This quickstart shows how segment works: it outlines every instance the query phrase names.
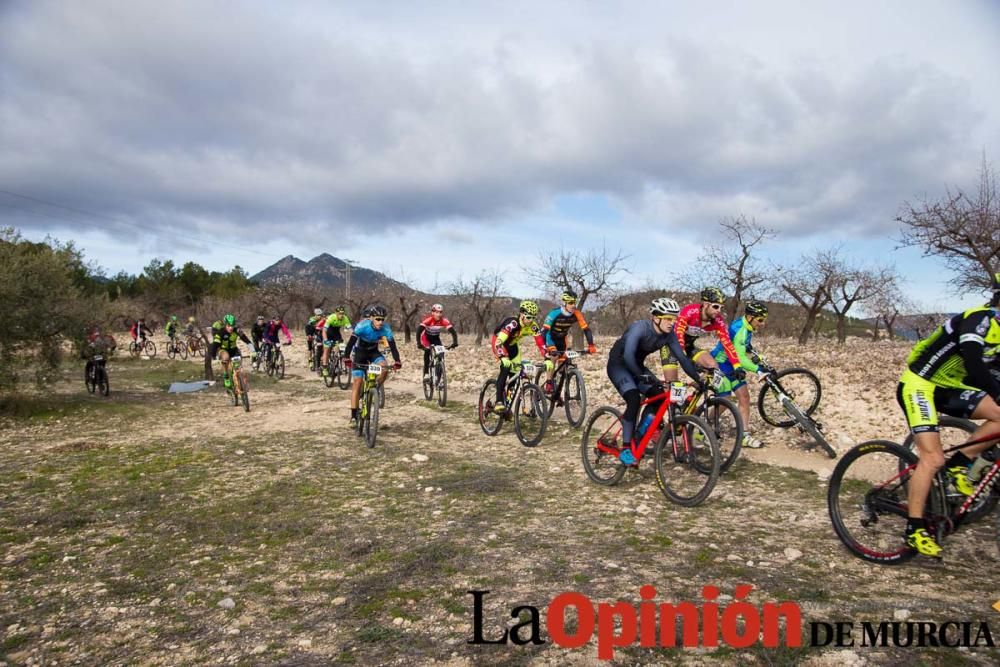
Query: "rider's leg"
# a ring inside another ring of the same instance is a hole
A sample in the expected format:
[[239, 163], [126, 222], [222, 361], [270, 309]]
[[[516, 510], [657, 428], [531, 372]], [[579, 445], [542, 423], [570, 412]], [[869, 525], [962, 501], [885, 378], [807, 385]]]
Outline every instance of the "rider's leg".
[[917, 433], [914, 438], [919, 454], [919, 461], [910, 479], [908, 486], [908, 517], [912, 524], [916, 518], [922, 525], [924, 509], [933, 478], [945, 462], [939, 433], [935, 430]]
[[431, 350], [429, 345], [423, 349], [423, 371], [422, 373], [423, 377], [427, 377], [429, 373], [431, 360]]
[[509, 357], [500, 358], [499, 365], [499, 372], [497, 378], [495, 406], [505, 406], [505, 392], [507, 380], [510, 377], [513, 363]]
[[[972, 413], [972, 419], [979, 420], [986, 420], [970, 435], [970, 440], [996, 433], [1000, 437], [1000, 406], [991, 397], [985, 396]], [[998, 440], [991, 440], [981, 444], [962, 449], [970, 459], [985, 451], [998, 442]]]
[[232, 385], [229, 369], [230, 367], [230, 354], [225, 350], [219, 350], [219, 358], [223, 368], [224, 385], [228, 390]]

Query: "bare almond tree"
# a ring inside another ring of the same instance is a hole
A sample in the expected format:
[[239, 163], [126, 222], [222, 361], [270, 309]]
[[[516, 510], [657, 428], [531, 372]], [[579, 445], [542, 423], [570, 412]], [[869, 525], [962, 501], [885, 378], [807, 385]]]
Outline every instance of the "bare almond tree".
[[798, 337], [799, 344], [805, 344], [814, 328], [821, 310], [829, 303], [830, 286], [834, 278], [839, 273], [838, 250], [830, 250], [816, 251], [802, 260], [799, 265], [781, 271], [782, 277], [779, 290], [794, 300], [804, 311], [805, 321]]
[[620, 250], [612, 252], [605, 246], [600, 249], [583, 252], [561, 248], [557, 251], [550, 252], [540, 251], [536, 263], [522, 268], [525, 273], [543, 294], [551, 294], [554, 286], [557, 290], [572, 289], [577, 295], [577, 306], [582, 310], [590, 297], [597, 298], [608, 291], [618, 287], [624, 274], [629, 273], [626, 264], [629, 257]]
[[483, 270], [471, 279], [467, 281], [461, 276], [449, 285], [449, 292], [468, 310], [475, 322], [476, 338], [476, 345], [481, 345], [484, 338], [489, 335], [488, 327], [497, 314], [500, 306], [507, 301], [501, 295], [504, 288], [503, 274], [497, 270]]
[[846, 343], [848, 313], [857, 305], [864, 305], [874, 300], [888, 283], [895, 283], [895, 270], [888, 268], [863, 268], [849, 266], [835, 254], [829, 257], [830, 276], [825, 285], [828, 303], [836, 316], [836, 329], [838, 344]]
[[898, 276], [894, 274], [889, 281], [883, 284], [876, 295], [866, 307], [873, 317], [873, 339], [878, 341], [881, 327], [885, 328], [887, 338], [891, 340], [895, 339], [897, 323], [902, 322], [903, 313], [914, 311], [914, 306], [911, 302], [901, 291]]
[[1000, 193], [995, 172], [983, 155], [977, 191], [970, 195], [961, 189], [948, 187], [943, 198], [936, 200], [921, 199], [915, 202], [904, 202], [897, 220], [902, 226], [902, 246], [922, 248], [924, 256], [937, 256], [946, 260], [955, 274], [951, 281], [958, 290], [991, 289], [993, 275], [1000, 270]]
[[733, 320], [739, 307], [748, 295], [752, 295], [757, 291], [768, 291], [769, 283], [776, 272], [767, 268], [760, 259], [758, 251], [763, 243], [776, 236], [775, 231], [760, 224], [754, 219], [741, 215], [719, 220], [720, 236], [726, 240], [705, 246], [701, 253], [695, 261], [692, 270], [678, 277], [680, 285], [696, 293], [708, 285], [718, 286], [732, 295], [727, 299], [726, 314], [729, 321]]

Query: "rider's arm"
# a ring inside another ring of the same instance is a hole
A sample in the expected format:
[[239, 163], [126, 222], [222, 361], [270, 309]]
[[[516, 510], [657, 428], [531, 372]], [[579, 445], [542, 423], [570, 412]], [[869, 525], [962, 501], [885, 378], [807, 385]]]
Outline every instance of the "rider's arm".
[[358, 340], [358, 337], [356, 333], [352, 333], [346, 345], [343, 356], [349, 359], [354, 347]]
[[966, 376], [965, 383], [985, 391], [995, 400], [1000, 396], [1000, 387], [989, 371], [988, 365], [983, 361], [983, 353], [985, 345], [984, 337], [988, 331], [991, 323], [992, 315], [990, 311], [982, 311], [964, 319], [959, 329], [959, 347], [966, 370]]
[[401, 363], [401, 360], [394, 337], [390, 336], [387, 338], [391, 354], [392, 354], [393, 358], [396, 363]]
[[558, 309], [553, 309], [546, 317], [542, 326], [542, 330], [544, 337], [544, 346], [551, 346], [555, 345], [551, 335], [551, 328], [554, 321], [560, 310]]
[[632, 375], [637, 378], [645, 374], [647, 370], [639, 364], [636, 359], [638, 346], [643, 333], [640, 326], [640, 322], [636, 322], [626, 330], [624, 337], [623, 354], [624, 362], [627, 368]]
[[418, 348], [423, 349], [423, 344], [422, 346], [421, 340], [422, 334], [426, 331], [426, 327], [424, 326], [423, 322], [418, 324], [416, 332], [416, 339]]
[[700, 381], [700, 373], [698, 367], [687, 356], [681, 346], [676, 335], [672, 331], [668, 338], [667, 346], [673, 354], [687, 375], [696, 381]]
[[253, 343], [246, 335], [242, 329], [237, 329], [237, 335], [244, 343], [249, 345], [253, 345]]
[[716, 317], [706, 328], [706, 329], [715, 331], [730, 363], [736, 368], [742, 367], [741, 359], [729, 336], [727, 327], [725, 323], [720, 317]]
[[453, 347], [458, 347], [458, 337], [456, 329], [451, 325], [449, 323], [448, 329], [452, 337], [453, 341]]
[[292, 338], [289, 330], [285, 322], [283, 320], [281, 323], [281, 331], [285, 336], [288, 344], [292, 344]]
[[759, 365], [752, 360], [754, 355], [751, 347], [748, 343], [749, 332], [746, 325], [738, 329], [732, 343], [738, 355], [741, 365], [747, 372], [754, 373], [758, 371]]
[[588, 325], [581, 311], [578, 309], [574, 311], [577, 321], [580, 328], [584, 334], [589, 347], [594, 345], [593, 334]]

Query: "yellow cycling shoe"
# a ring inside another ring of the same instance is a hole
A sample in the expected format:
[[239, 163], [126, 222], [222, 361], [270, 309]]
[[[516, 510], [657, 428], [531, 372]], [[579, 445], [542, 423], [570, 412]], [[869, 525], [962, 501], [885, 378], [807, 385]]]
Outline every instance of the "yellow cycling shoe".
[[975, 486], [968, 480], [968, 468], [964, 466], [955, 466], [947, 469], [947, 474], [958, 492], [967, 496], [971, 496], [975, 490]]
[[907, 545], [912, 548], [916, 549], [918, 553], [928, 556], [935, 557], [939, 556], [942, 550], [941, 546], [934, 540], [925, 529], [921, 528], [914, 531], [907, 535]]

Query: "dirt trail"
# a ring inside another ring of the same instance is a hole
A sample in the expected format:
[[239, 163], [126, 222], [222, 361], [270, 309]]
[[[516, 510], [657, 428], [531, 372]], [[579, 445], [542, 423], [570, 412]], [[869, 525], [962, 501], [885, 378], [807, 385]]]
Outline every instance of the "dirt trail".
[[[544, 606], [563, 590], [578, 590], [596, 601], [637, 600], [640, 586], [654, 584], [660, 601], [700, 600], [702, 585], [713, 584], [730, 597], [739, 583], [755, 586], [749, 601], [795, 600], [810, 620], [988, 620], [1000, 628], [990, 605], [1000, 596], [993, 573], [998, 562], [992, 529], [984, 523], [952, 538], [944, 564], [918, 561], [898, 570], [874, 567], [848, 555], [830, 530], [821, 473], [832, 465], [821, 453], [802, 450], [802, 437], [760, 430], [769, 447], [747, 454], [700, 508], [678, 508], [662, 498], [648, 463], [611, 489], [589, 483], [580, 464], [579, 435], [558, 415], [539, 448], [522, 448], [508, 426], [494, 439], [481, 434], [474, 410], [479, 385], [493, 370], [485, 350], [460, 348], [450, 355], [450, 404], [443, 410], [421, 398], [416, 350], [403, 348], [405, 367], [389, 381], [378, 446], [368, 451], [347, 428], [347, 392], [328, 388], [306, 368], [302, 346], [289, 349], [287, 378], [279, 382], [253, 376], [251, 413], [229, 406], [221, 388], [169, 397], [161, 391], [171, 379], [197, 378], [201, 362], [114, 360], [110, 370], [116, 393], [109, 402], [89, 399], [43, 418], [5, 420], [0, 427], [0, 563], [0, 624], [9, 663], [160, 664], [245, 663], [354, 664], [597, 664], [593, 643], [571, 652], [554, 647], [471, 647], [471, 589], [491, 589], [484, 608], [487, 636], [495, 636], [516, 604]], [[825, 390], [821, 414], [841, 452], [853, 441], [884, 435], [885, 425], [900, 423], [890, 400], [901, 346], [802, 349], [774, 340], [771, 361], [808, 366], [821, 375]], [[980, 651], [853, 648], [844, 650], [750, 648], [738, 651], [620, 650], [619, 663], [817, 664], [953, 663], [958, 656], [978, 664], [995, 664], [1000, 654]], [[618, 402], [603, 376], [601, 359], [583, 361], [591, 406]], [[76, 368], [59, 390], [79, 392]]]

